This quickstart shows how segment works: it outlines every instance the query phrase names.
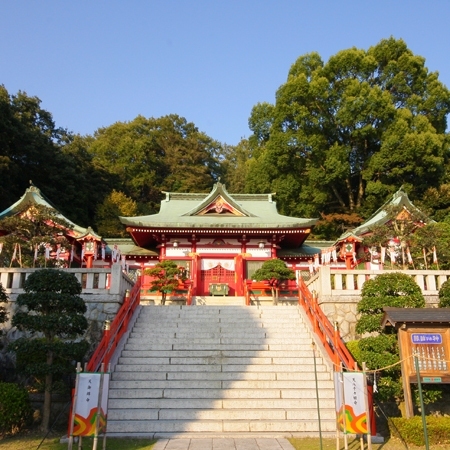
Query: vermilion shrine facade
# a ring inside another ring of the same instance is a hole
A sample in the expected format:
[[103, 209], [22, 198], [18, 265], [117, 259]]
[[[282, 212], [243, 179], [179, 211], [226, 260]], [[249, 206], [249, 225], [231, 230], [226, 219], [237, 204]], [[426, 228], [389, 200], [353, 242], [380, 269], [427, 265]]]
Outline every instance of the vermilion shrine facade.
[[[309, 235], [318, 219], [306, 219], [284, 216], [278, 213], [272, 194], [229, 194], [221, 183], [216, 183], [210, 193], [181, 193], [165, 192], [165, 198], [162, 202], [159, 213], [152, 215], [133, 217], [119, 217], [138, 248], [157, 249], [159, 253], [159, 260], [170, 259], [185, 269], [187, 276], [193, 284], [193, 295], [210, 295], [211, 293], [238, 296], [244, 295], [244, 279], [251, 279], [252, 275], [266, 260], [278, 257], [286, 260], [282, 254], [300, 248]], [[298, 254], [294, 257], [290, 256], [288, 264], [295, 270], [299, 264], [307, 268], [308, 256]]]

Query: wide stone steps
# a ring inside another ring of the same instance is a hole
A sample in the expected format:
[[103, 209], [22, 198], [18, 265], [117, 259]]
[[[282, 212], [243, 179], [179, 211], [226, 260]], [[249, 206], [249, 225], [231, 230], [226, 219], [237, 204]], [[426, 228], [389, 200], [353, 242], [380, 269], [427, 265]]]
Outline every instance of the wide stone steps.
[[192, 436], [246, 436], [255, 433], [262, 436], [317, 435], [319, 430], [317, 406], [319, 401], [322, 433], [335, 433], [334, 388], [329, 368], [321, 356], [312, 354], [312, 338], [297, 306], [272, 306], [254, 307], [222, 305], [206, 306], [143, 306], [118, 359], [111, 378], [108, 408], [108, 434], [114, 436], [152, 436], [157, 437]]
[[[188, 410], [168, 409], [163, 410], [147, 409], [125, 409], [117, 412], [117, 418], [120, 420], [193, 420], [197, 419], [206, 420], [298, 420], [310, 420], [312, 411], [306, 408], [289, 410], [281, 409], [230, 409], [226, 410], [222, 409], [197, 409], [193, 408]], [[326, 410], [321, 414], [323, 419], [334, 420], [335, 416], [334, 412], [330, 410]]]

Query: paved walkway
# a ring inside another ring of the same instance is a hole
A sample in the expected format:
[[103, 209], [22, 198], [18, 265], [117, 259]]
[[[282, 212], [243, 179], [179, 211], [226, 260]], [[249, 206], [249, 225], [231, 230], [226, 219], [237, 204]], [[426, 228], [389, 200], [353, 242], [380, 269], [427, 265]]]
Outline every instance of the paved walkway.
[[157, 442], [152, 450], [294, 450], [294, 448], [287, 439], [281, 438], [191, 438], [178, 438], [174, 439], [162, 439]]

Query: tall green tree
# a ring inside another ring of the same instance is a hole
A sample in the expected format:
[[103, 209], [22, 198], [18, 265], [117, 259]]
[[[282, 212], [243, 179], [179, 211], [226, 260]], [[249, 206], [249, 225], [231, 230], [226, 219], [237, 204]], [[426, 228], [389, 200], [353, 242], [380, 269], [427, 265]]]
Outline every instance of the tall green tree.
[[356, 48], [340, 51], [325, 63], [316, 52], [302, 56], [291, 66], [286, 83], [277, 90], [275, 106], [261, 104], [254, 108], [249, 122], [253, 133], [249, 140], [257, 143], [259, 151], [254, 153], [256, 161], [251, 167], [248, 178], [254, 183], [254, 190], [270, 190], [277, 192], [280, 209], [284, 214], [307, 215], [359, 212], [364, 215], [376, 209], [387, 196], [403, 185], [413, 198], [420, 197], [427, 188], [439, 186], [445, 175], [444, 169], [449, 149], [448, 141], [445, 135], [447, 116], [450, 110], [450, 92], [438, 79], [438, 74], [427, 70], [424, 58], [413, 54], [404, 41], [391, 38], [383, 40], [366, 51]]
[[52, 174], [51, 180], [59, 185], [64, 182], [64, 188], [56, 198], [50, 196], [53, 192], [47, 192], [42, 186], [42, 191], [57, 204], [60, 211], [75, 223], [85, 227], [94, 226], [97, 208], [115, 187], [120, 185], [118, 177], [96, 163], [89, 151], [90, 146], [94, 140], [92, 136], [71, 135], [61, 148], [64, 166], [56, 174]]
[[93, 138], [74, 136], [65, 129], [55, 126], [51, 113], [41, 108], [41, 100], [20, 91], [15, 95], [10, 95], [4, 86], [0, 86], [0, 212], [8, 207], [20, 198], [31, 181], [38, 186], [63, 214], [79, 225], [85, 226], [92, 225], [96, 207], [112, 189], [112, 175], [94, 164], [91, 156], [86, 150]]
[[246, 193], [246, 180], [249, 162], [252, 156], [253, 149], [248, 140], [243, 139], [235, 146], [223, 146], [223, 154], [224, 158], [222, 162], [223, 174], [224, 179], [223, 180], [226, 185], [228, 191], [232, 193]]
[[257, 281], [267, 281], [272, 290], [272, 301], [275, 306], [278, 302], [278, 293], [279, 287], [284, 281], [291, 280], [295, 280], [295, 274], [293, 270], [287, 267], [283, 261], [275, 258], [275, 259], [266, 260], [260, 268], [253, 273], [252, 278]]
[[128, 123], [118, 122], [111, 126], [97, 130], [89, 150], [93, 158], [93, 163], [117, 177], [118, 181], [114, 188], [136, 201], [141, 214], [158, 211], [162, 190], [185, 192], [204, 192], [210, 189], [220, 170], [219, 156], [221, 152], [220, 144], [200, 132], [195, 125], [176, 115], [169, 115], [157, 119], [140, 116]]
[[41, 101], [36, 97], [30, 97], [24, 92], [19, 91], [16, 95], [10, 95], [4, 86], [0, 86], [0, 208], [4, 209], [17, 200], [23, 193], [25, 187], [29, 185], [29, 180], [33, 180], [37, 185], [46, 186], [52, 191], [63, 186], [54, 183], [54, 188], [48, 182], [52, 175], [64, 170], [65, 164], [61, 166], [62, 156], [59, 149], [67, 135], [67, 131], [56, 127], [51, 114], [40, 106]]
[[16, 303], [18, 308], [12, 319], [12, 325], [27, 335], [10, 343], [10, 349], [18, 354], [18, 359], [23, 361], [22, 370], [27, 374], [44, 379], [45, 390], [42, 422], [41, 429], [47, 432], [49, 425], [51, 406], [51, 398], [54, 376], [72, 372], [74, 368], [68, 369], [74, 359], [84, 355], [87, 349], [86, 341], [77, 339], [86, 331], [88, 324], [85, 316], [86, 306], [81, 296], [82, 288], [80, 283], [73, 274], [55, 269], [43, 269], [33, 272], [26, 280], [24, 286], [24, 293], [18, 295]]
[[136, 202], [120, 192], [113, 190], [109, 196], [105, 199], [103, 203], [98, 206], [97, 211], [96, 226], [99, 234], [104, 237], [128, 237], [129, 235], [120, 221], [119, 216], [131, 217], [137, 215], [138, 210]]

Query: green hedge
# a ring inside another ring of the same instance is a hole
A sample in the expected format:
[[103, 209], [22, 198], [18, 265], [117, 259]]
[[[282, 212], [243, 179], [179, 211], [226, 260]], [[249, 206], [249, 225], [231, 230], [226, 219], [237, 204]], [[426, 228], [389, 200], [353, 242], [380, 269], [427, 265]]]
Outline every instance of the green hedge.
[[[421, 416], [416, 416], [410, 419], [402, 418], [391, 418], [389, 425], [391, 436], [403, 439], [406, 443], [421, 446], [425, 445], [424, 431]], [[450, 444], [450, 417], [442, 417], [426, 416], [428, 440], [430, 445], [443, 444]]]
[[28, 392], [24, 389], [13, 383], [8, 383], [0, 382], [0, 435], [4, 435], [9, 433], [13, 433], [20, 430], [21, 428], [29, 423], [32, 417], [32, 409], [30, 403]]

